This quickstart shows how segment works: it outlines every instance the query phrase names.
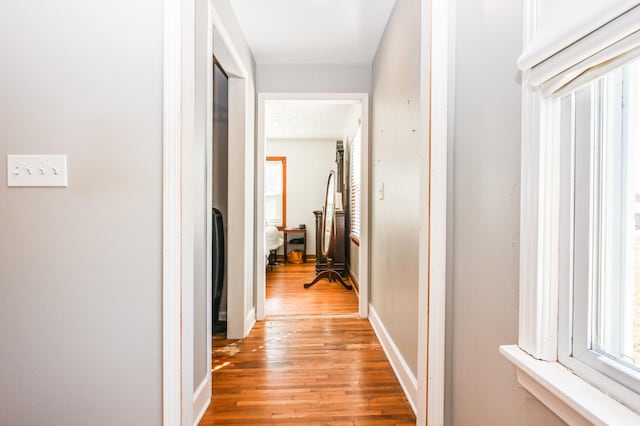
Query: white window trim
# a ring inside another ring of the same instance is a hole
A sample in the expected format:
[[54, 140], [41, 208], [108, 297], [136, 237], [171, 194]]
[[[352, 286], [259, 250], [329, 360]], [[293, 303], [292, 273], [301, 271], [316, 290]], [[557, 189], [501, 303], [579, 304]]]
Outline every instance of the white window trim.
[[543, 403], [564, 421], [571, 425], [625, 425], [638, 424], [640, 416], [574, 374], [568, 369], [558, 362], [549, 362], [536, 359], [516, 345], [506, 345], [500, 347], [500, 352], [517, 367], [517, 381], [528, 391]]
[[[554, 120], [561, 105], [557, 98], [546, 99], [539, 93], [523, 85], [522, 110], [520, 258], [520, 300], [518, 345], [500, 346], [500, 352], [516, 366], [518, 382], [563, 420], [570, 424], [640, 424], [640, 416], [594, 386], [581, 379], [558, 362], [559, 316], [566, 313], [557, 309], [560, 295], [559, 278], [559, 267], [570, 260], [559, 249], [560, 208], [559, 204], [562, 176], [560, 172], [561, 156], [567, 155], [553, 137], [559, 133], [559, 120]], [[524, 23], [524, 41], [531, 40], [535, 25], [535, 0], [525, 0], [523, 15]], [[523, 81], [527, 81], [529, 71], [524, 71]]]
[[[575, 282], [588, 282], [587, 269], [592, 262], [586, 260], [590, 249], [586, 227], [591, 225], [584, 221], [573, 221], [574, 206], [565, 206], [560, 217], [561, 229], [566, 233], [559, 248], [561, 262], [559, 286], [559, 295], [560, 306], [569, 306], [574, 303], [573, 316], [564, 315], [559, 318], [559, 335], [558, 358], [561, 363], [590, 382], [612, 394], [621, 401], [632, 407], [640, 407], [640, 396], [632, 389], [636, 386], [638, 374], [622, 367], [596, 351], [588, 350], [588, 338], [587, 288], [572, 285]], [[606, 126], [597, 119], [586, 128], [572, 130], [573, 124], [564, 131], [575, 142], [571, 143], [562, 143], [563, 157], [576, 158], [571, 167], [564, 167], [563, 174], [566, 180], [562, 183], [563, 191], [562, 200], [578, 199], [578, 194], [575, 181], [593, 179], [601, 179], [600, 172], [595, 172], [596, 176], [589, 176], [588, 163], [594, 149], [602, 143], [598, 140], [602, 137], [596, 135], [595, 146], [581, 148], [582, 154], [578, 151], [575, 140], [588, 138], [590, 134], [600, 135], [602, 131], [611, 132], [618, 132], [618, 126]], [[601, 104], [604, 84], [598, 83], [593, 92], [578, 94], [568, 102], [564, 114], [574, 114], [573, 123], [585, 122], [592, 113], [593, 107]], [[574, 238], [572, 233], [574, 227], [583, 227], [580, 241], [576, 240], [574, 249], [568, 241]], [[616, 98], [621, 95], [621, 73], [616, 80], [609, 81], [618, 92]], [[610, 142], [619, 138], [612, 133], [604, 137], [610, 150], [613, 146]], [[583, 206], [575, 207], [576, 211], [584, 211], [586, 198], [584, 190], [581, 196]], [[607, 234], [614, 234], [620, 230], [618, 224], [608, 231], [598, 231]], [[601, 189], [602, 194], [611, 191], [618, 191], [615, 187]], [[614, 276], [606, 279], [619, 282], [620, 277]], [[617, 331], [612, 340], [617, 341], [621, 331]], [[605, 203], [605, 208], [610, 208], [617, 203]], [[609, 332], [617, 330], [621, 325], [617, 323]], [[605, 259], [596, 263], [609, 263]], [[613, 115], [622, 113], [619, 108]], [[597, 252], [590, 256], [600, 256]], [[612, 254], [615, 259], [619, 254]], [[628, 388], [620, 384], [626, 383]], [[563, 164], [569, 163], [563, 160]]]

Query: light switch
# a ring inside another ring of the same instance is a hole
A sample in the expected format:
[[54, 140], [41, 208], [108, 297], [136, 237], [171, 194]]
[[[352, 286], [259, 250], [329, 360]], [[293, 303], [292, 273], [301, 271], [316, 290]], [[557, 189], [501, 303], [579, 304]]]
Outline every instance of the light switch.
[[384, 184], [383, 182], [379, 184], [377, 192], [378, 192], [378, 199], [380, 200], [384, 200]]
[[67, 187], [67, 155], [7, 155], [7, 186], [12, 187]]

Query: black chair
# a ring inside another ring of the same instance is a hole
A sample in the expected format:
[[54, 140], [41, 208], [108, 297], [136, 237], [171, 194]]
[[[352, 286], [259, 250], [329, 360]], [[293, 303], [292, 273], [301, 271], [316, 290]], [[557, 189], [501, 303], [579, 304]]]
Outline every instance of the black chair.
[[213, 207], [212, 252], [212, 295], [213, 299], [212, 314], [212, 333], [215, 334], [226, 331], [227, 321], [220, 321], [219, 316], [223, 292], [225, 269], [225, 244], [223, 220], [222, 213], [217, 209]]

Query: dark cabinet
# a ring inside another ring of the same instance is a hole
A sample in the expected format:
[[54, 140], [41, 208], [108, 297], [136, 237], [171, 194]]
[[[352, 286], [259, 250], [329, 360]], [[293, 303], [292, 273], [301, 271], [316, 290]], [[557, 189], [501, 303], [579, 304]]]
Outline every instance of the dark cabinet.
[[[333, 269], [343, 276], [347, 275], [345, 260], [345, 249], [346, 245], [345, 226], [345, 214], [344, 210], [336, 210], [336, 215], [335, 220], [336, 230], [332, 244], [333, 250]], [[315, 218], [316, 240], [316, 274], [327, 269], [327, 259], [323, 256], [321, 247], [322, 227], [322, 211], [314, 211]]]

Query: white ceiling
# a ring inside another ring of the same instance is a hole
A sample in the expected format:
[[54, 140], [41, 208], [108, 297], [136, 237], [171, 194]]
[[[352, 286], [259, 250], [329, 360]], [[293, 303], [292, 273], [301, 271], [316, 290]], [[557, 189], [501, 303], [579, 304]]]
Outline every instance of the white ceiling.
[[347, 132], [356, 125], [354, 118], [355, 111], [359, 104], [349, 101], [322, 101], [300, 100], [271, 100], [265, 102], [265, 131], [267, 139], [294, 139], [298, 140], [311, 139], [323, 139], [342, 140]]
[[257, 63], [320, 64], [370, 64], [373, 58], [395, 1], [389, 0], [231, 0], [231, 4]]

